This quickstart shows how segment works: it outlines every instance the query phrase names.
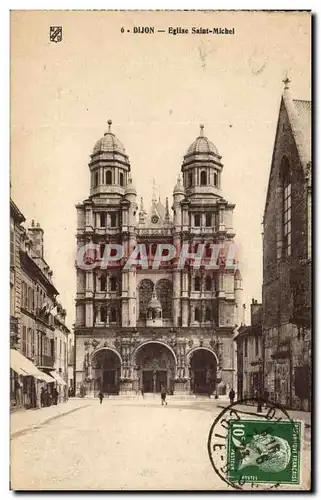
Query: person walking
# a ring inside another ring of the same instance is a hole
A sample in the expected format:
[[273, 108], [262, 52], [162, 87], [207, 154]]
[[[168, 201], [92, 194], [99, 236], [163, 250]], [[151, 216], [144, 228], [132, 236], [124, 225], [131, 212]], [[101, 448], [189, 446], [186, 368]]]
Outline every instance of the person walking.
[[162, 384], [161, 389], [161, 404], [164, 405], [164, 404], [167, 405], [167, 403], [166, 399], [167, 393], [165, 388]]
[[231, 391], [230, 389], [229, 394], [230, 404], [233, 404], [235, 396], [235, 392], [233, 388], [231, 388]]
[[141, 390], [141, 394], [144, 399], [144, 389], [142, 386]]
[[101, 405], [104, 398], [104, 395], [102, 391], [100, 391], [98, 395], [98, 396], [100, 400], [100, 403]]

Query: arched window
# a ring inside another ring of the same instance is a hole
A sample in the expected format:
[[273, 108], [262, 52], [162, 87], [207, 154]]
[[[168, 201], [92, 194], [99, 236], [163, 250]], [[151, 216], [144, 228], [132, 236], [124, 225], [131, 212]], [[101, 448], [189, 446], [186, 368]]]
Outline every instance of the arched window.
[[99, 173], [97, 172], [95, 172], [94, 177], [94, 187], [97, 187], [99, 183]]
[[201, 186], [203, 186], [207, 185], [207, 175], [206, 171], [202, 171], [201, 174], [200, 178], [200, 182]]
[[168, 319], [172, 319], [172, 304], [173, 290], [173, 286], [171, 281], [167, 279], [160, 279], [156, 284], [156, 294], [161, 304], [162, 308], [162, 314], [163, 318]]
[[106, 274], [102, 274], [100, 278], [100, 285], [101, 285], [100, 287], [101, 291], [106, 291], [107, 281]]
[[111, 185], [112, 183], [112, 172], [109, 170], [107, 170], [106, 173], [106, 183], [107, 185]]
[[218, 175], [216, 171], [214, 173], [214, 186], [218, 187]]
[[196, 291], [200, 291], [200, 286], [201, 282], [200, 281], [200, 277], [198, 276], [196, 276], [194, 282], [194, 290]]
[[143, 279], [140, 283], [139, 288], [139, 318], [143, 320], [146, 316], [147, 307], [152, 297], [152, 293], [153, 291], [154, 285], [152, 281], [147, 279]]
[[115, 308], [113, 306], [110, 310], [110, 322], [112, 323], [116, 323], [117, 321], [117, 312]]
[[290, 165], [288, 160], [285, 156], [282, 161], [281, 168], [282, 181], [283, 201], [283, 247], [284, 255], [287, 256], [291, 255], [291, 174]]
[[194, 314], [194, 318], [196, 322], [197, 321], [200, 322], [200, 310], [199, 308], [195, 308]]
[[212, 287], [212, 280], [210, 276], [206, 276], [205, 285], [205, 290], [207, 291], [211, 291]]
[[124, 186], [124, 175], [121, 171], [119, 174], [119, 182], [120, 186]]
[[212, 319], [212, 312], [210, 308], [211, 307], [207, 307], [205, 311], [205, 320], [207, 321], [211, 321]]
[[104, 306], [103, 305], [100, 309], [100, 318], [101, 322], [105, 323], [107, 320], [107, 308]]
[[117, 291], [117, 280], [116, 276], [111, 276], [110, 279], [110, 290], [113, 291]]
[[188, 187], [192, 187], [193, 185], [193, 175], [191, 171], [188, 175]]

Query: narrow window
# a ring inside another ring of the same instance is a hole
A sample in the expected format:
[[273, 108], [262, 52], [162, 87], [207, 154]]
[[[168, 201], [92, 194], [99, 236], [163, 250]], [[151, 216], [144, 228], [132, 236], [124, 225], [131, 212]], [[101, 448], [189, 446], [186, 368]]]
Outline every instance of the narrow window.
[[115, 212], [111, 212], [110, 215], [110, 226], [112, 227], [116, 227], [116, 221], [117, 219], [116, 214]]
[[196, 227], [200, 227], [200, 214], [195, 214], [194, 217], [194, 226]]
[[112, 183], [112, 172], [109, 170], [107, 170], [106, 173], [106, 183], [107, 185], [111, 185]]
[[207, 184], [207, 176], [206, 171], [202, 171], [201, 173], [200, 180], [201, 186], [206, 186]]
[[283, 248], [285, 256], [291, 256], [291, 186], [290, 167], [289, 162], [286, 157], [282, 162], [283, 188]]
[[207, 321], [211, 321], [212, 316], [211, 309], [208, 307], [207, 306], [205, 313], [206, 322]]
[[117, 319], [117, 313], [115, 308], [111, 308], [110, 315], [110, 319], [111, 323], [116, 323]]
[[218, 187], [218, 176], [217, 172], [214, 172], [214, 186]]
[[104, 306], [102, 306], [100, 310], [100, 318], [101, 322], [106, 323], [107, 319], [107, 308]]
[[107, 279], [105, 274], [102, 274], [100, 280], [101, 287], [101, 291], [106, 291]]
[[210, 276], [207, 276], [205, 282], [205, 287], [206, 291], [211, 291], [212, 287], [212, 281]]
[[94, 179], [94, 186], [97, 187], [99, 183], [99, 173], [97, 172], [95, 172]]
[[100, 227], [106, 227], [106, 213], [104, 212], [102, 212], [98, 215], [100, 215]]
[[117, 280], [115, 276], [111, 276], [110, 279], [110, 290], [113, 291], [117, 291]]
[[103, 243], [104, 244], [100, 244], [100, 258], [103, 259], [105, 250], [105, 244]]
[[248, 355], [248, 345], [247, 338], [245, 338], [244, 341], [244, 357], [247, 357]]
[[119, 182], [120, 186], [124, 186], [124, 175], [121, 171], [119, 174]]
[[199, 323], [200, 319], [200, 310], [199, 308], [195, 308], [194, 317], [195, 317], [195, 321], [198, 321]]
[[256, 335], [255, 340], [255, 355], [258, 356], [259, 350], [259, 345], [258, 338]]
[[196, 291], [200, 291], [200, 277], [198, 276], [196, 276], [194, 282], [194, 290]]
[[192, 187], [193, 185], [193, 175], [191, 171], [188, 175], [188, 187]]
[[206, 214], [206, 227], [210, 227], [212, 224], [212, 214]]

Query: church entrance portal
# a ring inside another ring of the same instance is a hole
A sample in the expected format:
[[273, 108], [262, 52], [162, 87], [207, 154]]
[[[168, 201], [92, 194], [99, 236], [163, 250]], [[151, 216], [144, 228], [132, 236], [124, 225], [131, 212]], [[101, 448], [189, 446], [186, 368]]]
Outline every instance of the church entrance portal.
[[101, 391], [105, 394], [119, 394], [119, 388], [120, 374], [121, 368], [120, 361], [118, 357], [113, 351], [106, 349], [98, 352], [94, 357], [92, 361], [92, 367], [94, 371], [95, 391]]
[[136, 354], [136, 363], [140, 388], [146, 393], [159, 393], [161, 390], [161, 386], [164, 386], [169, 394], [172, 394], [174, 389], [175, 365], [175, 360], [173, 355], [169, 349], [165, 346], [157, 343], [150, 343], [141, 347]]
[[191, 389], [194, 394], [211, 394], [215, 391], [216, 385], [216, 378], [217, 364], [215, 356], [210, 352], [204, 349], [198, 349], [192, 354], [191, 361]]

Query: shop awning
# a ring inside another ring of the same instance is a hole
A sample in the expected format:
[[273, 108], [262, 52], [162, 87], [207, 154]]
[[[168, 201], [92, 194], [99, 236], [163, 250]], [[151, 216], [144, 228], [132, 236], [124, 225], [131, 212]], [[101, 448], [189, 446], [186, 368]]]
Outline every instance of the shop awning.
[[13, 370], [20, 375], [25, 376], [32, 376], [40, 380], [48, 382], [50, 378], [51, 383], [53, 379], [38, 369], [34, 363], [29, 360], [18, 351], [14, 349], [10, 349], [10, 365]]
[[38, 371], [41, 373], [42, 379], [43, 380], [48, 383], [54, 383], [54, 379], [52, 377], [40, 370]]
[[66, 383], [59, 374], [53, 371], [49, 373], [51, 374], [50, 375], [61, 385], [67, 385]]

